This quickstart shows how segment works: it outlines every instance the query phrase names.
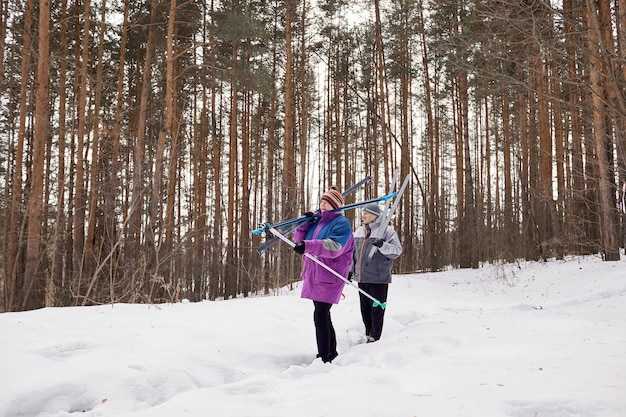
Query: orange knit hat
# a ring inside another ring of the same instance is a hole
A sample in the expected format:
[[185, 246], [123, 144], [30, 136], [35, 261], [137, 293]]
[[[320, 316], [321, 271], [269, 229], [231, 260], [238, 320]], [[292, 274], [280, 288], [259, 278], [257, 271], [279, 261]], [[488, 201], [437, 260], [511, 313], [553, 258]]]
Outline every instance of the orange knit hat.
[[336, 187], [332, 187], [322, 195], [321, 200], [325, 200], [334, 208], [332, 209], [337, 209], [344, 205], [345, 201], [342, 195]]

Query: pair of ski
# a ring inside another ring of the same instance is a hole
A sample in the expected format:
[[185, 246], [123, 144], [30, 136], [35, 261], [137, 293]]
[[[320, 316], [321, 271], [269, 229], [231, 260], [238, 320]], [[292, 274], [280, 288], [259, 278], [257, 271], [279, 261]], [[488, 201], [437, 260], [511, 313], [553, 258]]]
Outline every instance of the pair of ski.
[[[276, 229], [287, 228], [282, 234], [288, 235], [296, 229], [301, 224], [312, 220], [321, 214], [319, 209], [316, 211], [300, 217], [286, 220], [274, 224], [268, 223], [263, 223], [259, 224], [260, 227], [252, 231], [252, 234], [268, 233], [271, 226]], [[377, 198], [361, 202], [345, 205], [338, 209], [331, 211], [337, 212], [360, 207], [375, 202], [385, 201], [394, 197], [396, 193], [389, 193], [391, 194]], [[371, 176], [368, 176], [357, 183], [345, 190], [341, 195], [345, 198], [354, 192], [363, 185], [371, 180]], [[277, 243], [279, 239], [276, 237], [270, 239], [258, 248], [257, 249], [257, 253], [262, 253], [270, 247]]]
[[[390, 189], [387, 195], [377, 198], [357, 203], [346, 205], [334, 211], [340, 211], [364, 206], [368, 204], [384, 201], [385, 205], [380, 215], [381, 219], [379, 229], [384, 237], [384, 231], [388, 225], [403, 193], [408, 183], [410, 177], [407, 175], [399, 191], [393, 192], [398, 179], [399, 172], [395, 171]], [[285, 236], [290, 233], [302, 223], [307, 221], [314, 220], [314, 216], [319, 216], [320, 213], [319, 208], [315, 213], [297, 218], [284, 221], [273, 225], [270, 223], [262, 223], [260, 229], [256, 229], [251, 233], [256, 234], [267, 232], [271, 233], [274, 237], [270, 239], [263, 245], [257, 249], [260, 254], [279, 240], [283, 241], [293, 248], [296, 244]], [[372, 296], [347, 279], [314, 256], [306, 252], [304, 255], [349, 285], [355, 288], [362, 294], [373, 301], [373, 307], [377, 307], [386, 308], [386, 302], [382, 302]], [[368, 176], [342, 193], [344, 198], [352, 193], [362, 185], [371, 180], [371, 176]], [[368, 263], [377, 248], [373, 247], [368, 257]], [[286, 231], [282, 233], [277, 230], [277, 227], [289, 227]], [[392, 206], [391, 200], [396, 197]]]
[[[383, 238], [386, 230], [399, 204], [401, 198], [408, 184], [410, 177], [408, 174], [404, 180], [400, 188], [396, 193], [395, 199], [392, 206], [391, 199], [387, 200], [379, 216], [379, 225], [376, 231], [369, 237], [374, 239], [377, 238]], [[372, 246], [365, 260], [365, 266], [367, 266], [373, 257], [378, 248], [374, 246]], [[399, 171], [396, 170], [390, 186], [390, 193], [395, 187], [399, 178]]]

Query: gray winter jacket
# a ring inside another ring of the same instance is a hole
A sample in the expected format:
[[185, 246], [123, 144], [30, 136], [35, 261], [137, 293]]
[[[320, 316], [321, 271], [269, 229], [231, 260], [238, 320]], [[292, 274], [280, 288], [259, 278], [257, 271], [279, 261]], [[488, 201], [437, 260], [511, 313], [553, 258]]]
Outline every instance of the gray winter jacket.
[[[402, 252], [402, 247], [398, 235], [391, 226], [387, 226], [385, 231], [381, 234], [378, 229], [380, 225], [380, 217], [371, 223], [360, 227], [354, 232], [355, 245], [354, 250], [353, 279], [358, 282], [380, 284], [391, 283], [391, 272], [393, 264], [393, 260], [399, 257]], [[381, 238], [385, 241], [379, 249], [372, 245], [372, 240], [371, 235], [375, 238]], [[367, 262], [368, 255], [373, 247], [375, 249], [373, 257]]]

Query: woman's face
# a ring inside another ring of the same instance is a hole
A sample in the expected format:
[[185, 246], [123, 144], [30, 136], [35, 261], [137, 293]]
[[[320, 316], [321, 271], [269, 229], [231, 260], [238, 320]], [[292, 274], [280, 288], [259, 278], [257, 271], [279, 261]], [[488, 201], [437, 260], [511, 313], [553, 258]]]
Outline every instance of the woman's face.
[[323, 198], [320, 202], [320, 211], [325, 212], [323, 211], [328, 211], [333, 209], [332, 205], [326, 200], [324, 199]]

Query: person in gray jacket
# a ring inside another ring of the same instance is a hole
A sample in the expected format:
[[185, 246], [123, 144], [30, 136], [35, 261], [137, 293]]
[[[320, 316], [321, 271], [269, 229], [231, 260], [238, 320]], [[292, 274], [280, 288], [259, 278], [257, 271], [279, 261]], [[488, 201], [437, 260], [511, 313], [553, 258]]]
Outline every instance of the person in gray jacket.
[[[386, 226], [385, 230], [379, 230], [381, 209], [377, 204], [372, 203], [365, 206], [362, 215], [362, 226], [357, 229], [354, 234], [355, 244], [353, 259], [352, 278], [357, 281], [360, 288], [382, 303], [387, 302], [388, 284], [392, 282], [391, 272], [394, 259], [398, 258], [402, 252], [402, 246], [396, 231], [390, 226]], [[378, 341], [382, 334], [384, 314], [385, 310], [379, 306], [373, 307], [372, 300], [360, 293], [360, 308], [368, 343]], [[372, 251], [374, 256], [369, 257]]]

